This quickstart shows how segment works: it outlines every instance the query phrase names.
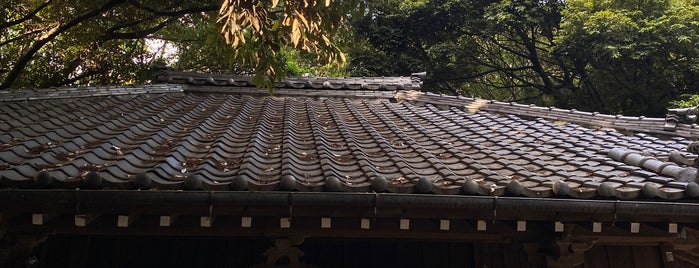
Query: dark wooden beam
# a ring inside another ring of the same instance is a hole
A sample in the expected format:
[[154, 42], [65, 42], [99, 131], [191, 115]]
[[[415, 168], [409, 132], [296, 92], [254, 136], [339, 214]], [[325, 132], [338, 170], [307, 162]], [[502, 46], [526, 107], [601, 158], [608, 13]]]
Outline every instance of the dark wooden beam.
[[74, 219], [74, 225], [78, 227], [84, 227], [91, 223], [94, 220], [100, 216], [97, 214], [75, 214]]
[[55, 214], [45, 213], [35, 213], [31, 215], [32, 219], [32, 224], [35, 225], [43, 225], [50, 221], [54, 216], [55, 218]]
[[[218, 215], [278, 216], [288, 212], [292, 204], [294, 216], [360, 217], [365, 218], [380, 217], [438, 219], [446, 219], [530, 221], [599, 222], [625, 221], [630, 222], [659, 222], [694, 223], [699, 212], [699, 205], [690, 203], [639, 202], [619, 201], [556, 199], [541, 199], [506, 197], [452, 196], [347, 193], [255, 192], [228, 192], [122, 191], [100, 190], [58, 191], [14, 190], [0, 192], [0, 209], [21, 209], [26, 213], [32, 213], [55, 210], [62, 213], [75, 213], [76, 206], [80, 203], [80, 213], [113, 214], [154, 214], [165, 215], [174, 213], [193, 214], [209, 213], [212, 209]], [[618, 219], [612, 216], [619, 213]]]
[[117, 217], [117, 221], [116, 223], [117, 227], [126, 228], [130, 227], [132, 223], [138, 219], [139, 215], [135, 214], [132, 214], [128, 215], [118, 215]]
[[162, 215], [160, 216], [159, 217], [159, 226], [162, 227], [169, 227], [173, 225], [173, 224], [177, 219], [178, 215]]
[[587, 240], [595, 240], [599, 243], [610, 244], [648, 244], [673, 243], [682, 241], [678, 234], [669, 233], [665, 230], [661, 230], [653, 227], [642, 224], [638, 233], [631, 233], [631, 223], [615, 223], [613, 226], [612, 223], [602, 223], [596, 224], [592, 222], [578, 222], [574, 223], [566, 223], [566, 235], [576, 239]]
[[694, 255], [689, 252], [683, 251], [675, 251], [673, 256], [677, 259], [683, 260], [683, 261], [691, 264], [695, 267], [699, 267], [699, 256]]

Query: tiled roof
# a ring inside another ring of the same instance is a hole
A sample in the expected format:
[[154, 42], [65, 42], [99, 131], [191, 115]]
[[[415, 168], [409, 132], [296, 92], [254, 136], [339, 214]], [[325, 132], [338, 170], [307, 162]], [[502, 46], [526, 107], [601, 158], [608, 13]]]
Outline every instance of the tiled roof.
[[[676, 150], [689, 159], [696, 158], [685, 150], [699, 131], [694, 125], [679, 124], [676, 132], [663, 130], [664, 119], [612, 116], [566, 110], [435, 95], [412, 90], [420, 82], [410, 78], [305, 80], [298, 89], [296, 81], [281, 83], [272, 97], [266, 90], [257, 90], [222, 77], [186, 80], [186, 74], [160, 80], [187, 83], [120, 87], [96, 87], [87, 92], [71, 89], [0, 92], [0, 188], [165, 189], [239, 191], [382, 192], [460, 195], [641, 199], [687, 199], [699, 196], [699, 185], [695, 184], [696, 169], [669, 161], [670, 154]], [[351, 89], [360, 80], [358, 89]]]
[[[325, 77], [294, 77], [288, 78], [281, 82], [275, 83], [275, 88], [308, 89], [359, 90], [418, 90], [421, 86], [420, 74], [416, 73], [410, 77], [345, 77], [341, 78]], [[156, 73], [156, 78], [157, 82], [176, 83], [198, 85], [206, 85], [236, 87], [249, 87], [253, 86], [252, 77], [242, 75], [204, 74], [172, 71], [168, 70], [163, 70]]]
[[15, 101], [50, 100], [57, 101], [63, 99], [67, 99], [91, 97], [120, 96], [125, 95], [150, 94], [182, 92], [182, 86], [178, 85], [172, 85], [160, 84], [158, 85], [120, 86], [111, 86], [107, 87], [103, 86], [95, 87], [67, 88], [26, 89], [16, 90], [0, 90], [0, 101], [7, 102]]

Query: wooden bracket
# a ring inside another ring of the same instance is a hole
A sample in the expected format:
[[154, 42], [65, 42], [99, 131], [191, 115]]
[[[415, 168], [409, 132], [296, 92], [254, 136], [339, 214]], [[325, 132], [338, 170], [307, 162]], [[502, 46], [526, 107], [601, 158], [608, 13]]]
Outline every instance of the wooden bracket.
[[305, 236], [289, 236], [291, 237], [274, 239], [274, 245], [266, 251], [264, 253], [266, 259], [263, 267], [278, 267], [280, 260], [285, 260], [289, 262], [284, 267], [313, 267], [304, 264], [301, 260], [301, 257], [305, 254], [297, 247], [305, 241]]
[[564, 240], [558, 240], [554, 242], [554, 247], [556, 247], [558, 251], [557, 258], [551, 256], [547, 256], [546, 259], [547, 267], [551, 268], [576, 267], [584, 264], [585, 260], [585, 251], [589, 250], [594, 245], [596, 241], [574, 241], [566, 239]]

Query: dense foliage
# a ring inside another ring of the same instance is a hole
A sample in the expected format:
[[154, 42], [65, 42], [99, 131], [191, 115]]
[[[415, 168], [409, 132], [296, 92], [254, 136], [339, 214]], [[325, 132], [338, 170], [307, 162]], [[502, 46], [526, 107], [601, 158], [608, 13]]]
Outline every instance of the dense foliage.
[[[299, 74], [374, 76], [408, 75], [420, 71], [428, 71], [425, 90], [485, 98], [612, 113], [662, 115], [668, 105], [683, 106], [697, 104], [699, 65], [699, 0], [655, 0], [633, 1], [594, 0], [390, 0], [372, 1], [350, 0], [250, 0], [202, 1], [108, 0], [71, 2], [63, 0], [9, 0], [0, 2], [0, 88], [45, 87], [52, 86], [146, 82], [153, 65], [166, 64], [175, 69], [191, 71], [257, 74], [257, 85], [268, 85], [271, 80]], [[150, 50], [146, 40], [160, 40], [174, 48], [175, 55]]]
[[[399, 1], [376, 9], [375, 13], [355, 22], [353, 31], [362, 45], [351, 50], [350, 70], [355, 74], [368, 75], [405, 75], [415, 71], [427, 70], [430, 75], [427, 88], [449, 93], [511, 101], [521, 101], [567, 108], [573, 108], [611, 113], [662, 115], [669, 101], [680, 98], [681, 94], [696, 94], [699, 69], [699, 5], [697, 1], [683, 0], [614, 1], [610, 0], [548, 0], [536, 1], [516, 0], [426, 1]], [[688, 105], [685, 100], [675, 105]]]
[[570, 65], [578, 67], [574, 73], [581, 82], [579, 86], [585, 92], [593, 92], [600, 97], [596, 102], [590, 102], [587, 94], [576, 95], [576, 105], [583, 107], [592, 107], [607, 111], [639, 114], [644, 113], [658, 115], [663, 113], [668, 102], [684, 94], [697, 93], [699, 86], [699, 4], [695, 1], [675, 0], [619, 1], [587, 1], [577, 0], [568, 2], [563, 14], [563, 20], [558, 38], [557, 51]]
[[0, 2], [0, 88], [15, 87], [40, 87], [95, 83], [101, 84], [138, 82], [143, 81], [154, 55], [148, 51], [143, 39], [174, 25], [191, 23], [204, 13], [218, 10], [219, 4], [214, 1], [136, 1], [111, 0], [93, 1], [39, 0], [8, 0]]
[[[344, 56], [331, 40], [339, 30], [343, 19], [359, 6], [359, 1], [344, 0], [322, 1], [237, 0], [221, 2], [214, 0], [194, 1], [122, 0], [75, 1], [57, 0], [10, 0], [0, 2], [0, 88], [46, 87], [79, 84], [143, 83], [151, 77], [150, 68], [154, 65], [170, 64], [174, 68], [181, 70], [234, 73], [255, 73], [258, 84], [265, 85], [270, 80], [265, 78], [277, 79], [286, 74], [318, 70], [336, 74], [339, 68], [336, 62]], [[146, 41], [160, 40], [170, 45], [176, 54], [168, 58], [166, 51], [151, 51]], [[315, 61], [301, 60], [305, 58], [319, 59]]]
[[[396, 5], [377, 12], [374, 16], [366, 17], [355, 25], [354, 30], [367, 45], [352, 51], [350, 66], [353, 71], [368, 75], [374, 75], [387, 70], [394, 75], [403, 75], [412, 71], [427, 70], [429, 75], [428, 87], [444, 92], [495, 99], [507, 99], [515, 101], [538, 100], [545, 103], [548, 97], [559, 96], [562, 88], [571, 84], [560, 70], [560, 64], [551, 52], [554, 45], [553, 34], [557, 30], [560, 19], [559, 9], [563, 5], [556, 1], [493, 1], [489, 0], [471, 1], [448, 0], [444, 1], [412, 1], [412, 5]], [[371, 62], [381, 61], [380, 57], [399, 59], [398, 66], [376, 68]]]
[[317, 62], [328, 64], [334, 62], [345, 62], [345, 57], [336, 44], [331, 41], [335, 32], [344, 27], [345, 18], [354, 10], [359, 7], [360, 0], [274, 0], [269, 1], [247, 0], [225, 0], [221, 8], [219, 20], [223, 25], [222, 33], [227, 43], [236, 48], [233, 54], [233, 59], [237, 62], [254, 67], [256, 85], [265, 84], [272, 88], [271, 81], [282, 79], [287, 73], [283, 68], [286, 64], [286, 59], [290, 54], [285, 52], [289, 48], [314, 55]]

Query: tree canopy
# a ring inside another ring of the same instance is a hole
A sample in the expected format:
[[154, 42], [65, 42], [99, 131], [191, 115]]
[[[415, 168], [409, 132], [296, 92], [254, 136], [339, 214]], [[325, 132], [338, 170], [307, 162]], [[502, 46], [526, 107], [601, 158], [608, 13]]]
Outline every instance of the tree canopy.
[[[41, 0], [10, 0], [0, 3], [0, 88], [45, 87], [79, 84], [139, 83], [149, 78], [149, 68], [163, 59], [163, 51], [150, 51], [146, 40], [162, 40], [172, 45], [176, 50], [178, 60], [173, 67], [203, 71], [249, 73], [256, 74], [256, 82], [261, 85], [281, 77], [290, 71], [285, 69], [288, 58], [296, 58], [296, 68], [301, 62], [320, 66], [342, 60], [344, 56], [331, 40], [342, 27], [342, 22], [359, 4], [358, 0], [289, 1], [271, 0], [260, 1], [254, 0], [202, 1], [110, 0], [88, 1]], [[312, 63], [301, 60], [295, 50], [314, 56], [319, 61]]]
[[665, 110], [667, 103], [683, 94], [696, 93], [699, 85], [696, 80], [699, 69], [699, 5], [693, 1], [676, 0], [672, 1], [660, 0], [623, 2], [617, 1], [576, 1], [567, 1], [566, 9], [562, 13], [564, 19], [561, 25], [561, 31], [557, 39], [557, 53], [573, 66], [577, 67], [574, 73], [581, 82], [579, 86], [583, 90], [599, 94], [599, 103], [586, 102], [585, 95], [577, 97], [579, 105], [589, 106], [614, 112], [662, 114]]
[[[402, 4], [398, 1], [378, 9], [373, 15], [355, 22], [353, 30], [362, 46], [351, 50], [349, 68], [353, 72], [364, 75], [403, 75], [418, 69], [427, 70], [429, 75], [426, 88], [442, 92], [509, 101], [515, 101], [601, 112], [662, 116], [669, 101], [677, 99], [684, 94], [696, 94], [699, 62], [699, 2], [689, 0], [656, 0], [644, 1], [552, 0], [537, 1], [515, 0], [444, 0], [440, 1], [408, 1], [412, 4]], [[673, 102], [684, 106], [690, 102]]]
[[[352, 0], [246, 0], [204, 1], [106, 0], [93, 1], [37, 0], [8, 0], [0, 3], [0, 88], [45, 87], [71, 85], [139, 83], [149, 80], [152, 65], [167, 65], [178, 70], [191, 71], [255, 74], [255, 84], [264, 86], [287, 75], [314, 73], [321, 75], [388, 76], [424, 71], [429, 73], [424, 89], [436, 92], [603, 112], [657, 116], [663, 114], [668, 105], [688, 105], [697, 102], [699, 65], [699, 0], [614, 1], [610, 0], [388, 0], [374, 1]], [[148, 44], [154, 40], [163, 42], [174, 48], [174, 58], [168, 58], [164, 50], [154, 51]]]
[[206, 13], [218, 10], [219, 6], [215, 1], [136, 1], [113, 0], [92, 1], [38, 0], [8, 0], [0, 3], [0, 88], [17, 87], [39, 87], [67, 85], [87, 81], [91, 83], [112, 83], [141, 81], [145, 71], [154, 59], [148, 52], [143, 39], [155, 34], [170, 26], [182, 23], [189, 23]]
[[314, 54], [317, 62], [328, 64], [336, 61], [345, 62], [345, 55], [331, 40], [335, 32], [344, 27], [344, 19], [360, 4], [358, 0], [281, 0], [262, 1], [240, 0], [225, 0], [220, 10], [218, 22], [223, 24], [222, 33], [227, 43], [236, 49], [233, 54], [233, 59], [237, 62], [254, 67], [254, 73], [259, 75], [255, 79], [256, 84], [268, 84], [271, 88], [271, 82], [282, 78], [287, 73], [279, 68], [285, 66], [284, 57], [280, 57], [279, 52], [283, 52], [285, 47]]

